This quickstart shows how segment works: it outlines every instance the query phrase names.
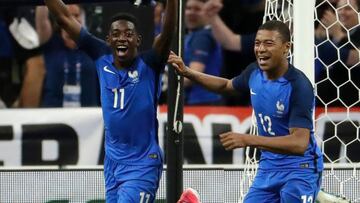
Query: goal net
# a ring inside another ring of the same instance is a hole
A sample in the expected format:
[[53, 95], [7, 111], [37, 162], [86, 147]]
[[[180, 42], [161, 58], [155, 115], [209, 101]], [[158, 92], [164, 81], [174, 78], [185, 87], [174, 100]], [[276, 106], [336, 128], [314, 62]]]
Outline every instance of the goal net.
[[[279, 20], [287, 23], [292, 33], [293, 47], [289, 55], [290, 62], [303, 71], [313, 83], [315, 89], [316, 99], [315, 126], [315, 135], [324, 155], [325, 169], [323, 173], [322, 190], [315, 202], [360, 202], [360, 102], [360, 64], [359, 60], [360, 36], [360, 24], [359, 16], [360, 0], [316, 0], [311, 1], [275, 0], [266, 0], [265, 11], [263, 18], [264, 22], [270, 20]], [[247, 168], [244, 174], [245, 178], [240, 189], [241, 194], [239, 202], [243, 200], [248, 188], [243, 187], [249, 185], [253, 179], [257, 164], [254, 154], [249, 154], [248, 148], [245, 155]]]

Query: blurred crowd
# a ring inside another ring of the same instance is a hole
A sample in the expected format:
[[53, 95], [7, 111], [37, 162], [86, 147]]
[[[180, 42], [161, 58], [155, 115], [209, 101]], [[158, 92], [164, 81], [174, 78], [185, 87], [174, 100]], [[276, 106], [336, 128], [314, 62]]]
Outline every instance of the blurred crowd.
[[359, 106], [360, 69], [359, 64], [360, 31], [359, 24], [359, 18], [360, 0], [332, 0], [325, 4], [318, 3], [317, 12], [318, 19], [315, 23], [315, 43], [317, 46], [317, 56], [315, 69], [317, 85], [317, 91], [319, 96], [318, 103], [324, 105], [345, 106], [349, 107], [354, 106]]
[[[0, 108], [6, 108], [19, 107], [24, 108], [47, 107], [83, 107], [100, 106], [99, 97], [99, 89], [96, 72], [94, 65], [90, 58], [76, 47], [76, 43], [69, 38], [67, 33], [59, 28], [49, 14], [47, 8], [42, 6], [30, 7], [7, 8], [2, 6], [0, 10], [0, 36], [2, 40], [0, 44]], [[262, 24], [265, 7], [265, 0], [187, 0], [185, 6], [184, 25], [186, 29], [184, 39], [184, 61], [189, 68], [216, 76], [232, 78], [241, 73], [255, 58], [253, 51], [254, 42], [257, 28]], [[359, 18], [360, 0], [330, 0], [316, 2], [315, 39], [316, 48], [315, 71], [318, 97], [317, 106], [360, 106], [359, 98], [360, 78], [359, 57], [360, 37]], [[209, 105], [246, 106], [250, 104], [249, 95], [225, 96], [214, 94], [185, 79], [184, 83], [185, 95], [184, 105]], [[100, 25], [105, 19], [101, 5], [69, 5], [70, 12], [77, 20], [93, 33], [105, 37], [104, 29]], [[145, 40], [150, 42], [161, 30], [161, 24], [163, 16], [164, 2], [160, 0], [155, 2], [153, 7], [149, 7], [153, 20], [151, 27], [154, 31], [151, 39]], [[166, 97], [163, 97], [162, 103], [166, 103]]]

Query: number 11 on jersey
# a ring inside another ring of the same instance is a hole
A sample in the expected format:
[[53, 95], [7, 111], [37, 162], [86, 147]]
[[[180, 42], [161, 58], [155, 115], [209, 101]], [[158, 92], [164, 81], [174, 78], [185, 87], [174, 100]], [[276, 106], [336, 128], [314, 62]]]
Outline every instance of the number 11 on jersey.
[[[124, 101], [125, 89], [123, 88], [118, 89], [114, 88], [115, 89], [112, 89], [113, 94], [114, 92], [114, 99], [113, 108], [118, 108], [123, 109], [124, 107]], [[120, 102], [119, 99], [119, 93], [120, 95]], [[119, 106], [118, 104], [118, 100], [120, 104]]]

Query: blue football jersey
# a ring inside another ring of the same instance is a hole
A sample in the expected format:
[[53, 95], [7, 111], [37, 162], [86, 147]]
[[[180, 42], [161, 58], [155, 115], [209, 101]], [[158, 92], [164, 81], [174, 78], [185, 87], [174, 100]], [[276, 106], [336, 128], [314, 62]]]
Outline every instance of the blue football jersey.
[[296, 169], [307, 168], [321, 171], [323, 168], [323, 161], [322, 154], [316, 143], [314, 135], [312, 114], [315, 106], [315, 98], [312, 85], [306, 76], [301, 71], [290, 65], [288, 71], [281, 77], [276, 80], [268, 80], [265, 74], [260, 68], [257, 63], [251, 63], [242, 74], [233, 79], [233, 84], [234, 88], [240, 91], [248, 90], [251, 96], [251, 101], [256, 117], [259, 135], [268, 137], [289, 135], [289, 128], [305, 128], [310, 129], [310, 140], [304, 156], [299, 156], [280, 154], [264, 150], [261, 151], [261, 156], [259, 165], [259, 169], [271, 170]]
[[121, 164], [138, 165], [157, 165], [162, 164], [162, 152], [158, 144], [158, 135], [157, 106], [158, 101], [161, 91], [161, 83], [160, 78], [165, 65], [166, 59], [162, 59], [154, 50], [147, 51], [138, 55], [131, 67], [118, 70], [113, 64], [114, 60], [109, 46], [102, 40], [98, 39], [82, 28], [78, 44], [79, 48], [84, 50], [95, 62], [100, 84], [101, 92], [101, 101], [105, 130], [105, 152], [107, 156]]

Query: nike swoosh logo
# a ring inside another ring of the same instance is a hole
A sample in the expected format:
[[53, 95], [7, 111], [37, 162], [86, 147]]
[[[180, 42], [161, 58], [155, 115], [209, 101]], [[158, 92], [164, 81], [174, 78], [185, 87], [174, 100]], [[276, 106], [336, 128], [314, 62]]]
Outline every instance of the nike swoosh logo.
[[108, 66], [104, 66], [106, 67], [103, 67], [103, 70], [106, 72], [108, 72], [116, 75], [117, 74], [112, 71], [108, 69]]
[[250, 89], [250, 94], [252, 95], [256, 95], [256, 93], [252, 91], [254, 90]]

